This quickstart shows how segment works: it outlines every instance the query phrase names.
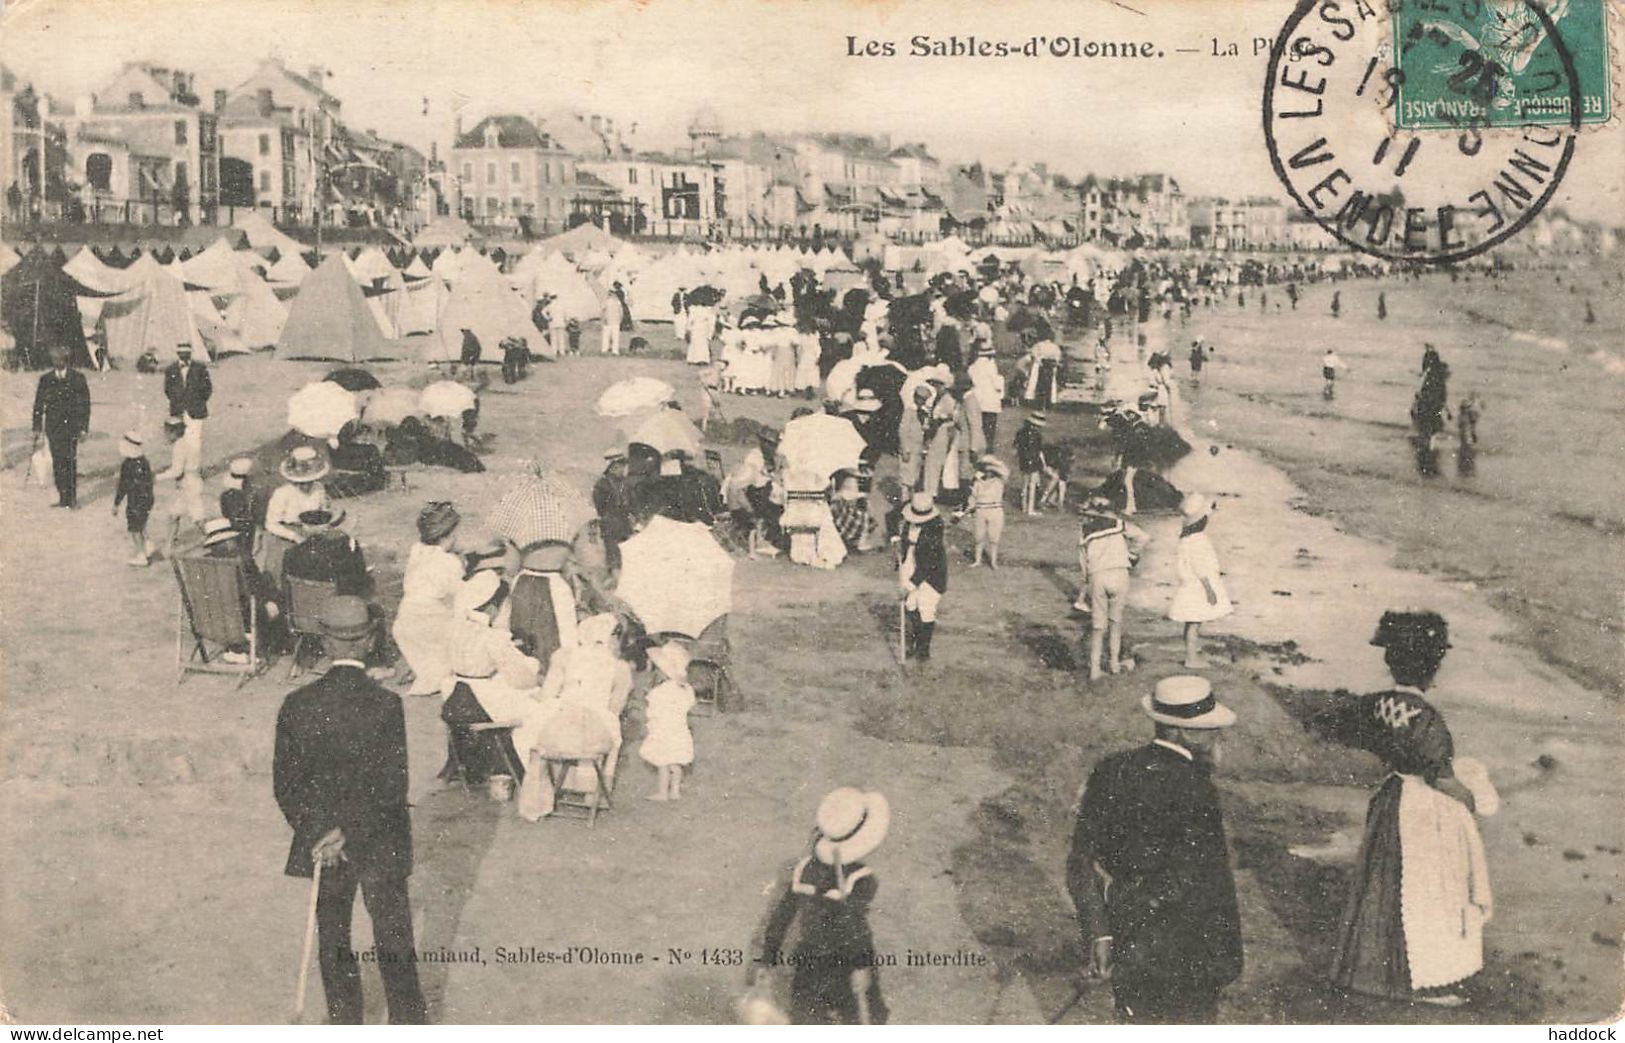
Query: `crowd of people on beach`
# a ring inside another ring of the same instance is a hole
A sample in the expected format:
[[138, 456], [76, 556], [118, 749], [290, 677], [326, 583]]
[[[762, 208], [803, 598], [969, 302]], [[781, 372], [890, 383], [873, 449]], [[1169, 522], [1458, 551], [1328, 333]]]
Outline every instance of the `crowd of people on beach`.
[[[534, 463], [510, 480], [490, 525], [470, 534], [458, 504], [438, 499], [420, 509], [392, 618], [364, 547], [348, 532], [343, 497], [382, 490], [383, 480], [332, 492], [339, 473], [383, 475], [382, 449], [356, 424], [330, 439], [295, 438], [282, 447], [273, 490], [249, 456], [230, 462], [215, 510], [204, 502], [202, 434], [213, 389], [208, 368], [184, 354], [165, 374], [171, 466], [154, 474], [138, 431], [125, 434], [113, 509], [125, 509], [134, 566], [152, 560], [147, 521], [167, 488], [163, 555], [179, 556], [189, 518], [202, 555], [241, 570], [245, 618], [259, 645], [223, 649], [228, 664], [281, 653], [301, 669], [325, 651], [330, 670], [286, 698], [276, 731], [275, 792], [294, 832], [286, 871], [313, 878], [329, 1019], [360, 1020], [360, 980], [344, 959], [355, 890], [366, 897], [381, 954], [415, 948], [406, 882], [412, 864], [401, 702], [389, 686], [438, 701], [449, 735], [444, 779], [483, 782], [535, 822], [585, 793], [594, 811], [612, 792], [628, 727], [653, 778], [650, 801], [679, 801], [698, 750], [688, 721], [700, 698], [691, 676], [699, 634], [652, 633], [618, 592], [623, 546], [658, 519], [706, 529], [734, 553], [833, 569], [853, 555], [879, 555], [896, 577], [899, 664], [928, 671], [955, 561], [998, 570], [1010, 512], [1076, 511], [1076, 611], [1085, 622], [1089, 683], [1139, 665], [1124, 632], [1132, 580], [1147, 554], [1170, 554], [1177, 584], [1164, 614], [1181, 629], [1184, 672], [1150, 682], [1141, 706], [1156, 729], [1152, 744], [1100, 762], [1082, 793], [1067, 879], [1095, 975], [1108, 978], [1125, 1021], [1213, 1020], [1220, 990], [1240, 974], [1240, 925], [1213, 771], [1222, 730], [1236, 721], [1203, 674], [1202, 629], [1233, 612], [1213, 529], [1216, 500], [1175, 487], [1163, 473], [1189, 453], [1171, 348], [1147, 352], [1146, 330], [1170, 343], [1176, 322], [1230, 300], [1298, 309], [1303, 271], [1260, 271], [1236, 285], [1196, 266], [1147, 261], [1101, 280], [1043, 280], [999, 263], [940, 273], [914, 292], [878, 272], [840, 297], [809, 270], [731, 308], [706, 286], [680, 290], [673, 303], [685, 359], [697, 371], [698, 429], [749, 446], [731, 469], [693, 449], [626, 440], [608, 449], [586, 513], [566, 523], [557, 474]], [[1340, 740], [1373, 752], [1394, 772], [1376, 797], [1338, 941], [1333, 983], [1382, 996], [1459, 1003], [1457, 985], [1478, 969], [1489, 893], [1471, 811], [1492, 811], [1493, 790], [1472, 761], [1454, 758], [1448, 728], [1425, 696], [1448, 646], [1444, 620], [1423, 611], [1387, 613], [1372, 644], [1383, 646], [1396, 688], [1340, 706]], [[741, 1016], [749, 1020], [881, 1022], [887, 1017], [867, 914], [878, 884], [868, 860], [887, 834], [891, 809], [882, 793], [842, 787], [819, 804], [814, 844], [790, 873], [764, 928]], [[90, 423], [83, 379], [64, 360], [41, 379], [34, 426], [48, 438], [63, 506], [74, 505], [73, 448]], [[1449, 370], [1430, 348], [1413, 412], [1419, 471], [1434, 474]], [[819, 417], [849, 424], [858, 448], [837, 466], [813, 466], [791, 429]], [[381, 963], [392, 1022], [427, 1016], [410, 959]], [[802, 398], [781, 429], [727, 415], [727, 394]], [[601, 354], [616, 356], [632, 320], [619, 283], [605, 302]], [[1402, 866], [1426, 866], [1433, 900], [1421, 906], [1397, 887]], [[793, 966], [787, 1010], [758, 981], [757, 967]], [[521, 537], [500, 523], [509, 510], [544, 518], [546, 534]], [[1198, 385], [1215, 349], [1200, 336], [1190, 344], [1190, 385]], [[1481, 404], [1471, 396], [1458, 411], [1462, 446], [1475, 442]], [[484, 448], [467, 425], [458, 444], [449, 428], [434, 436], [477, 459]], [[327, 592], [310, 619], [291, 603], [306, 584]], [[1177, 518], [1178, 538], [1165, 550], [1150, 532], [1155, 518]], [[1322, 364], [1327, 399], [1344, 364], [1329, 348]], [[1070, 439], [1048, 440], [1053, 424], [1079, 420]], [[1086, 457], [1108, 465], [1079, 489]], [[675, 395], [654, 408], [688, 423]], [[1446, 940], [1448, 918], [1469, 926]]]

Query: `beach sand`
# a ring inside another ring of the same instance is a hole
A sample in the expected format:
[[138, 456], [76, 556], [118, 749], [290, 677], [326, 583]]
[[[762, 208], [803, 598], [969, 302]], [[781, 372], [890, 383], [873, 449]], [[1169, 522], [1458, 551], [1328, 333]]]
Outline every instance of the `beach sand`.
[[[1156, 678], [1180, 670], [1177, 626], [1159, 618], [1170, 592], [1172, 520], [1146, 520], [1159, 538], [1137, 577], [1129, 635], [1140, 669], [1092, 687], [1080, 681], [1071, 519], [1012, 517], [1000, 571], [955, 567], [931, 667], [902, 674], [891, 657], [896, 581], [882, 556], [862, 556], [830, 574], [769, 561], [740, 562], [732, 633], [746, 711], [694, 721], [698, 763], [679, 806], [641, 802], [647, 769], [628, 754], [613, 809], [590, 831], [580, 822], [523, 823], [507, 808], [434, 782], [444, 741], [434, 700], [408, 700], [420, 948], [588, 945], [660, 955], [645, 968], [438, 966], [424, 971], [432, 1016], [447, 1021], [726, 1022], [743, 974], [698, 961], [701, 950], [745, 947], [769, 902], [772, 876], [802, 850], [819, 795], [841, 782], [885, 789], [895, 825], [875, 863], [882, 882], [873, 920], [881, 951], [979, 952], [987, 965], [883, 970], [895, 1022], [1041, 1021], [1074, 994], [1081, 950], [1061, 880], [1073, 798], [1096, 758], [1149, 736], [1136, 701]], [[1407, 568], [1390, 546], [1349, 535], [1268, 461], [1224, 447], [1179, 465], [1174, 481], [1221, 497], [1213, 535], [1239, 610], [1208, 629], [1214, 684], [1240, 716], [1221, 776], [1242, 904], [1248, 967], [1221, 1007], [1225, 1021], [1590, 1021], [1620, 1008], [1621, 838], [1618, 707], [1508, 639], [1515, 627], [1475, 590]], [[122, 524], [107, 517], [108, 479], [90, 482], [82, 512], [53, 512], [10, 471], [0, 493], [8, 537], [2, 576], [7, 698], [0, 712], [1, 990], [12, 1016], [24, 1021], [282, 1021], [290, 1008], [306, 885], [279, 875], [288, 833], [270, 797], [271, 723], [287, 688], [282, 667], [239, 691], [212, 677], [173, 683], [174, 587], [162, 562], [143, 572], [122, 566]], [[1468, 1007], [1453, 1011], [1338, 998], [1320, 984], [1350, 848], [1380, 774], [1374, 759], [1321, 742], [1302, 723], [1331, 690], [1381, 684], [1381, 660], [1365, 643], [1382, 608], [1414, 600], [1449, 614], [1456, 643], [1438, 690], [1461, 749], [1486, 761], [1506, 801], [1485, 827], [1498, 910], [1486, 933], [1489, 964]], [[697, 387], [678, 362], [587, 357], [536, 366], [530, 382], [486, 394], [481, 430], [497, 433], [493, 472], [540, 455], [585, 484], [613, 435], [590, 411], [601, 388], [634, 372], [671, 379], [692, 408]], [[423, 500], [454, 498], [474, 526], [501, 486], [490, 477], [418, 471], [411, 484], [346, 504], [390, 597]], [[221, 416], [207, 443], [213, 463], [280, 435], [284, 395], [323, 368], [259, 358], [227, 360], [216, 375]], [[95, 384], [99, 431], [120, 431], [131, 375]], [[728, 398], [728, 412], [781, 423], [794, 402]], [[1110, 1021], [1108, 990], [1092, 987], [1068, 1021]], [[6, 380], [4, 423], [13, 428], [32, 381]], [[369, 1021], [382, 1017], [378, 979], [367, 969]], [[386, 385], [418, 371], [379, 366]], [[1080, 418], [1057, 411], [1057, 436]], [[670, 948], [697, 954], [674, 967]]]

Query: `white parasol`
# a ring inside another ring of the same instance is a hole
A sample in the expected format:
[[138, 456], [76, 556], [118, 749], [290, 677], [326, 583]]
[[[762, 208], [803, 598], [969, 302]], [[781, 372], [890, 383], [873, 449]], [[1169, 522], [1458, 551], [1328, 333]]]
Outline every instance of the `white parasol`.
[[628, 439], [628, 443], [641, 443], [652, 447], [663, 455], [679, 449], [694, 457], [700, 457], [702, 436], [696, 427], [679, 410], [661, 409], [637, 426]]
[[805, 472], [810, 476], [817, 476], [817, 485], [827, 484], [832, 474], [841, 469], [857, 469], [860, 455], [867, 443], [848, 419], [824, 414], [811, 414], [791, 420], [784, 428], [779, 450], [790, 470]]
[[336, 436], [346, 423], [356, 419], [359, 413], [355, 395], [334, 382], [323, 380], [309, 383], [289, 397], [287, 413], [289, 426], [310, 437], [326, 439]]
[[419, 408], [425, 415], [450, 419], [460, 419], [465, 411], [475, 408], [477, 401], [474, 391], [465, 385], [455, 381], [442, 380], [430, 384], [422, 390], [419, 400]]
[[638, 533], [621, 544], [622, 566], [616, 594], [635, 612], [649, 633], [671, 632], [697, 638], [713, 621], [731, 612], [734, 559], [716, 541], [704, 524], [679, 522], [657, 515]]
[[596, 411], [600, 416], [612, 418], [626, 417], [648, 410], [657, 408], [673, 398], [675, 393], [671, 385], [656, 378], [641, 376], [618, 381], [605, 390], [597, 400]]

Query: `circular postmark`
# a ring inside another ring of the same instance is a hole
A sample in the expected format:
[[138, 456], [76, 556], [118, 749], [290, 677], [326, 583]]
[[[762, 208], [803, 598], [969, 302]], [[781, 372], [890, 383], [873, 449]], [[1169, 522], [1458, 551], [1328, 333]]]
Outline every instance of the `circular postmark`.
[[1551, 199], [1570, 163], [1581, 123], [1582, 97], [1574, 60], [1554, 18], [1538, 0], [1299, 0], [1273, 43], [1263, 95], [1263, 128], [1273, 169], [1299, 206], [1325, 230], [1352, 249], [1390, 260], [1427, 263], [1458, 262], [1487, 250], [1525, 228]]

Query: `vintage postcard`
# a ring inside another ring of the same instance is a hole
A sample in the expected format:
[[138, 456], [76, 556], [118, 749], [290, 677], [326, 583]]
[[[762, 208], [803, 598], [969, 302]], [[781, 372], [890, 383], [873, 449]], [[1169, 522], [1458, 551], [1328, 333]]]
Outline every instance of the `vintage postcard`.
[[1185, 1024], [1540, 1025], [1549, 1039], [1606, 1039], [1625, 1004], [1625, 644], [1625, 173], [1619, 0], [837, 0], [9, 0], [0, 9], [0, 1016], [15, 1039], [158, 1038], [189, 1026], [361, 1024]]

